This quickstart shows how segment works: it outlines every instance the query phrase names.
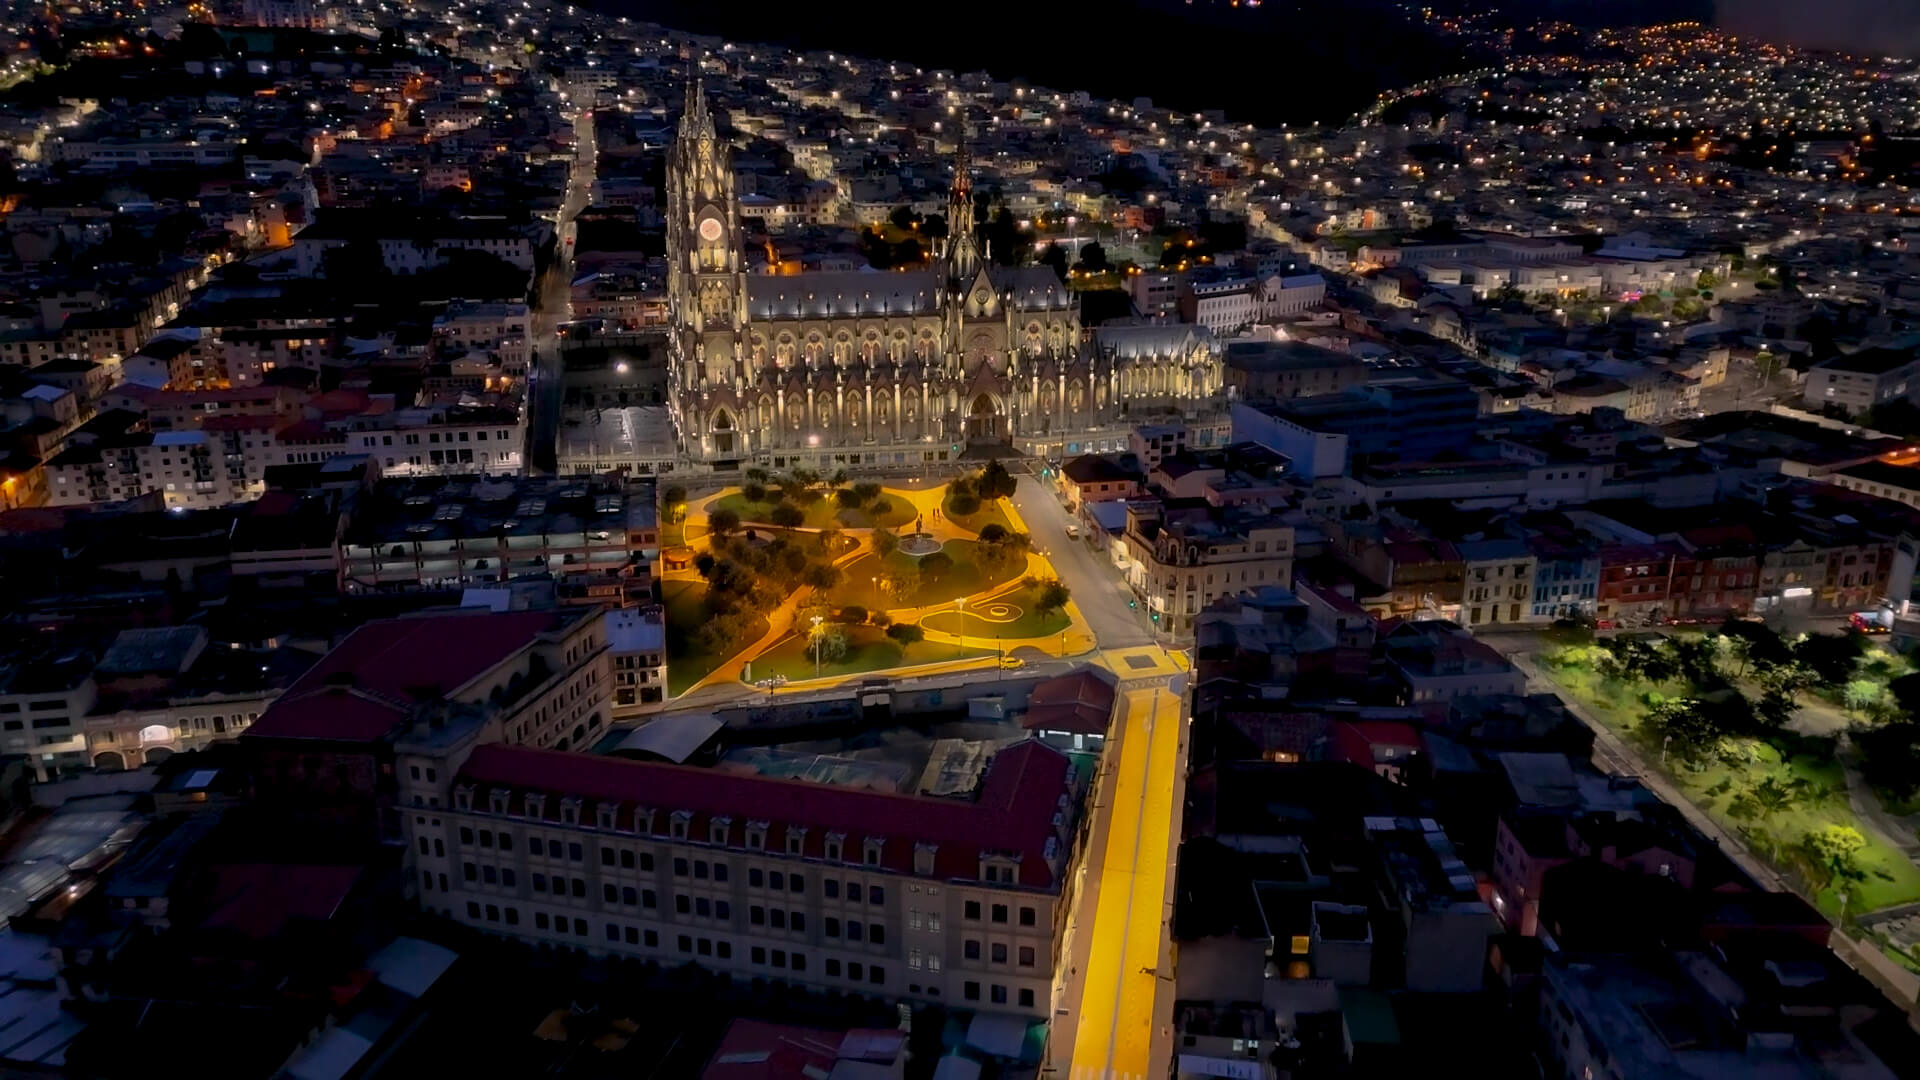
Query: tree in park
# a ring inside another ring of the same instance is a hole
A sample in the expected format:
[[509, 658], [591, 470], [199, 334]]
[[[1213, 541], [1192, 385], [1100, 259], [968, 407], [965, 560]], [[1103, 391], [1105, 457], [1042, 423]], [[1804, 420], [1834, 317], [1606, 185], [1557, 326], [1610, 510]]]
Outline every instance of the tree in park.
[[1641, 679], [1655, 683], [1668, 681], [1681, 673], [1675, 657], [1669, 650], [1638, 636], [1615, 636], [1601, 642], [1602, 656], [1599, 666], [1602, 676], [1619, 679]]
[[1717, 664], [1719, 649], [1716, 640], [1703, 636], [1668, 638], [1665, 646], [1683, 678], [1696, 686], [1710, 684], [1718, 680]]
[[880, 485], [870, 481], [853, 484], [851, 490], [858, 500], [856, 505], [866, 505], [872, 502], [880, 496], [882, 490]]
[[1050, 579], [1040, 584], [1035, 600], [1036, 609], [1043, 615], [1063, 610], [1071, 598], [1071, 591], [1063, 582]]
[[925, 636], [924, 632], [919, 625], [911, 623], [895, 623], [887, 627], [886, 633], [889, 638], [901, 645], [903, 649], [923, 641]]
[[1089, 273], [1102, 273], [1109, 269], [1109, 262], [1104, 247], [1096, 241], [1085, 244], [1080, 250], [1078, 268]]
[[704, 578], [710, 578], [717, 563], [715, 556], [709, 552], [702, 552], [694, 560], [694, 567], [699, 575]]
[[890, 628], [892, 621], [891, 617], [883, 611], [875, 611], [870, 613], [868, 621], [874, 626], [884, 630]]
[[757, 466], [746, 469], [743, 474], [744, 479], [749, 482], [765, 485], [771, 477], [767, 469]]
[[940, 551], [936, 551], [921, 558], [918, 568], [923, 579], [931, 583], [943, 580], [954, 568], [954, 563], [951, 557]]
[[767, 488], [762, 484], [750, 481], [742, 486], [742, 497], [749, 503], [762, 503], [766, 501], [768, 493]]
[[820, 550], [830, 555], [837, 554], [843, 545], [844, 534], [840, 529], [833, 527], [827, 527], [821, 529], [817, 535], [817, 540]]
[[1706, 760], [1717, 753], [1722, 739], [1729, 734], [1716, 711], [1698, 698], [1682, 698], [1663, 701], [1649, 708], [1643, 718], [1641, 727], [1648, 733], [1650, 742], [1662, 747], [1663, 755], [1687, 764], [1695, 764]]
[[801, 575], [801, 583], [818, 591], [830, 590], [840, 583], [842, 574], [836, 567], [822, 563], [814, 563], [808, 565]]
[[727, 508], [723, 508], [712, 511], [708, 516], [709, 531], [713, 536], [723, 538], [736, 531], [740, 525], [740, 518], [737, 512]]
[[1852, 679], [1846, 683], [1843, 692], [1845, 707], [1853, 712], [1863, 714], [1871, 710], [1882, 701], [1884, 692], [1881, 684], [1867, 679]]
[[773, 507], [769, 514], [769, 520], [773, 525], [784, 528], [794, 528], [803, 524], [805, 520], [805, 514], [801, 509], [791, 503], [783, 501]]
[[1810, 830], [1802, 837], [1801, 850], [1808, 863], [1820, 877], [1822, 889], [1831, 888], [1850, 882], [1861, 880], [1865, 875], [1858, 858], [1866, 846], [1865, 838], [1859, 830], [1850, 826], [1831, 824], [1816, 830]]
[[1795, 659], [1810, 669], [1822, 684], [1833, 687], [1841, 686], [1851, 679], [1858, 659], [1865, 647], [1865, 636], [1849, 629], [1836, 634], [1807, 634], [1793, 646]]
[[976, 488], [980, 497], [984, 500], [1013, 496], [1016, 489], [1015, 479], [998, 459], [990, 459], [983, 468], [976, 483]]
[[812, 647], [817, 651], [819, 661], [823, 663], [832, 663], [843, 659], [849, 651], [850, 640], [844, 627], [837, 623], [823, 623], [813, 631]]
[[849, 625], [857, 625], [867, 623], [870, 614], [867, 609], [860, 605], [845, 605], [838, 614], [839, 621]]
[[867, 508], [870, 519], [877, 521], [885, 518], [893, 509], [891, 502], [883, 497], [873, 501]]
[[1887, 688], [1889, 694], [1901, 710], [1911, 717], [1920, 717], [1920, 673], [1914, 673], [1895, 678], [1888, 683]]
[[1785, 727], [1791, 720], [1798, 707], [1797, 699], [1790, 693], [1767, 689], [1754, 704], [1754, 715], [1760, 726], [1765, 729], [1778, 730]]
[[834, 493], [836, 500], [843, 509], [854, 509], [859, 507], [863, 501], [857, 492], [850, 488], [843, 488]]
[[1728, 807], [1728, 813], [1735, 818], [1754, 821], [1761, 826], [1771, 855], [1777, 855], [1777, 840], [1767, 827], [1776, 816], [1789, 811], [1805, 803], [1811, 793], [1811, 785], [1803, 777], [1784, 781], [1774, 776], [1768, 776], [1745, 792], [1735, 797]]
[[685, 512], [684, 505], [687, 499], [687, 491], [683, 486], [674, 485], [666, 488], [662, 494], [662, 505], [665, 509], [667, 520], [676, 522]]
[[995, 543], [1005, 538], [1007, 534], [1006, 528], [996, 523], [988, 523], [979, 530], [978, 536], [979, 540], [985, 543]]
[[883, 528], [875, 528], [871, 535], [871, 541], [874, 552], [882, 561], [899, 549], [899, 537], [889, 529]]
[[1793, 659], [1793, 651], [1777, 632], [1763, 623], [1742, 619], [1729, 619], [1719, 628], [1720, 635], [1730, 640], [1734, 655], [1740, 665], [1738, 674], [1743, 677], [1750, 668], [1757, 671], [1763, 671], [1790, 663]]

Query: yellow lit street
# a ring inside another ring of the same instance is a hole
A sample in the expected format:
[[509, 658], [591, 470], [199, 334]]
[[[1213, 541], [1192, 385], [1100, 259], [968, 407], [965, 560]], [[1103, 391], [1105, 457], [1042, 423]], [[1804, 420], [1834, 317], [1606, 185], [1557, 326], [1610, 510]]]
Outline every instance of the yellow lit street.
[[1054, 1067], [1077, 1080], [1130, 1080], [1166, 1074], [1172, 1047], [1166, 1035], [1173, 1003], [1172, 970], [1168, 929], [1174, 846], [1178, 842], [1186, 747], [1181, 690], [1179, 655], [1141, 649], [1110, 653], [1102, 658], [1123, 676], [1150, 675], [1150, 680], [1127, 685], [1116, 708], [1115, 741], [1107, 750], [1109, 775], [1100, 789], [1104, 804], [1095, 814], [1106, 821], [1104, 844], [1096, 828], [1078, 904], [1068, 953], [1084, 955], [1084, 962], [1072, 966], [1055, 1017], [1072, 1028], [1070, 1070], [1056, 1057]]

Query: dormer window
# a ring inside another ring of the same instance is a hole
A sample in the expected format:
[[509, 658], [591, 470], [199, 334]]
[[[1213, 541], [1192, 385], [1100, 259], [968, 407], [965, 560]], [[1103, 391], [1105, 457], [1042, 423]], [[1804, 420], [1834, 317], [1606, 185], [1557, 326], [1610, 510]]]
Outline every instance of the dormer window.
[[785, 853], [792, 856], [800, 856], [804, 854], [806, 833], [807, 831], [804, 827], [788, 826], [785, 839]]
[[616, 826], [618, 814], [618, 804], [611, 802], [601, 802], [596, 804], [596, 824], [599, 829], [606, 830], [613, 830]]
[[833, 832], [828, 834], [825, 839], [823, 857], [828, 860], [837, 861], [841, 860], [845, 838], [845, 833]]
[[757, 851], [764, 850], [768, 823], [764, 821], [749, 821], [746, 826], [745, 840], [747, 849]]
[[456, 808], [460, 810], [471, 810], [472, 798], [474, 790], [472, 786], [463, 784], [456, 788], [454, 795]]
[[881, 866], [884, 848], [884, 839], [870, 837], [865, 840], [863, 847], [863, 861], [866, 866]]
[[988, 883], [1005, 884], [1014, 884], [1018, 878], [1018, 860], [999, 855], [983, 856], [981, 860], [980, 879]]
[[929, 876], [934, 873], [935, 861], [937, 853], [937, 845], [926, 843], [916, 843], [914, 854], [914, 873]]
[[561, 823], [565, 825], [578, 825], [581, 807], [581, 800], [577, 797], [568, 796], [562, 799], [560, 807]]
[[654, 811], [649, 808], [636, 808], [633, 817], [633, 828], [635, 832], [645, 835], [651, 835], [654, 830]]
[[730, 842], [731, 824], [731, 819], [723, 816], [710, 819], [708, 833], [708, 842], [715, 845], [725, 846]]
[[[510, 804], [510, 792], [505, 789], [496, 788], [489, 792], [489, 808], [491, 813], [498, 815], [507, 815]], [[472, 791], [469, 789], [464, 793], [466, 801], [470, 803]]]
[[523, 799], [526, 816], [538, 819], [544, 818], [544, 808], [546, 796], [542, 793], [528, 793]]
[[673, 840], [687, 840], [692, 816], [691, 812], [685, 810], [673, 812], [670, 823], [670, 835]]

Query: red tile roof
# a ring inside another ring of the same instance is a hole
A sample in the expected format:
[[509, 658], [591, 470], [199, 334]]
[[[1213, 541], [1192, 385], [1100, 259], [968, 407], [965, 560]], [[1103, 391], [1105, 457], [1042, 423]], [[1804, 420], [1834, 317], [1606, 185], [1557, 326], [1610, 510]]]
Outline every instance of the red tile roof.
[[1037, 889], [1058, 888], [1057, 868], [1048, 862], [1049, 840], [1063, 871], [1073, 826], [1073, 810], [1062, 811], [1062, 802], [1070, 799], [1071, 764], [1064, 754], [1031, 738], [1001, 749], [989, 763], [974, 800], [879, 792], [670, 764], [542, 750], [499, 744], [478, 746], [467, 760], [461, 778], [477, 787], [471, 806], [485, 812], [494, 788], [510, 791], [509, 812], [523, 814], [529, 791], [547, 794], [542, 811], [546, 819], [559, 821], [561, 799], [572, 795], [583, 800], [579, 820], [586, 825], [597, 823], [599, 803], [616, 803], [616, 829], [632, 832], [637, 810], [652, 810], [652, 835], [668, 836], [674, 813], [691, 813], [687, 837], [703, 842], [712, 816], [731, 818], [733, 843], [742, 842], [747, 821], [767, 821], [766, 850], [785, 852], [788, 827], [805, 828], [803, 855], [822, 858], [828, 832], [843, 835], [842, 858], [852, 865], [862, 863], [867, 838], [884, 840], [880, 866], [897, 873], [913, 874], [916, 843], [936, 844], [934, 878], [978, 880], [982, 853], [1006, 853], [1019, 858], [1018, 884]]
[[1048, 679], [1036, 684], [1029, 698], [1028, 711], [1022, 719], [1022, 726], [1029, 730], [1061, 731], [1104, 736], [1111, 719], [1115, 698], [1115, 687], [1090, 668], [1077, 672]]
[[246, 734], [250, 737], [302, 738], [371, 742], [379, 739], [408, 717], [417, 693], [445, 697], [497, 665], [561, 622], [562, 616], [553, 612], [460, 612], [373, 622], [352, 632], [274, 702]]

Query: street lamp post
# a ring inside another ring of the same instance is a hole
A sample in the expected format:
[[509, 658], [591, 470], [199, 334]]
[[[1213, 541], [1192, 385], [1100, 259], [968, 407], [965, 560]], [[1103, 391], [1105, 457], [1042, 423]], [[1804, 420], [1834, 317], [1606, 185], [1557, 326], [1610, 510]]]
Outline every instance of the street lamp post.
[[956, 653], [957, 660], [964, 651], [965, 645], [964, 623], [965, 611], [965, 596], [956, 600], [956, 609], [959, 615], [958, 642]]
[[816, 679], [821, 676], [821, 627], [823, 620], [822, 616], [816, 615], [811, 618], [814, 649], [816, 656]]

